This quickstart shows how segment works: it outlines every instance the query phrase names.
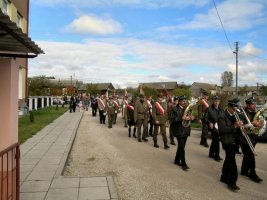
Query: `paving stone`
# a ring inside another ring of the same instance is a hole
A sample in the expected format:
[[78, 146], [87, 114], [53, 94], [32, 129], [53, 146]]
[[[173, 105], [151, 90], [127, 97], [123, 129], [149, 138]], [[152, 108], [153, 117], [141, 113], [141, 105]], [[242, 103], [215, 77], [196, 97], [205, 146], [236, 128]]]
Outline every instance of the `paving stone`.
[[79, 188], [79, 196], [78, 200], [105, 200], [110, 199], [108, 187], [90, 187], [88, 188]]
[[23, 192], [47, 192], [51, 183], [51, 181], [25, 181], [21, 186], [20, 191]]
[[20, 200], [44, 200], [46, 193], [47, 192], [37, 192], [33, 193], [20, 193]]
[[80, 186], [81, 188], [88, 187], [98, 187], [109, 186], [107, 185], [107, 181], [106, 177], [90, 177], [88, 178], [81, 178], [80, 181]]
[[50, 188], [54, 189], [67, 188], [78, 188], [79, 186], [79, 178], [73, 178], [59, 177], [61, 178], [54, 179], [52, 183]]
[[55, 173], [55, 169], [54, 171], [46, 171], [38, 170], [34, 170], [27, 178], [26, 180], [52, 180]]
[[68, 188], [64, 189], [51, 189], [49, 190], [45, 199], [46, 200], [77, 200], [78, 198], [78, 188]]

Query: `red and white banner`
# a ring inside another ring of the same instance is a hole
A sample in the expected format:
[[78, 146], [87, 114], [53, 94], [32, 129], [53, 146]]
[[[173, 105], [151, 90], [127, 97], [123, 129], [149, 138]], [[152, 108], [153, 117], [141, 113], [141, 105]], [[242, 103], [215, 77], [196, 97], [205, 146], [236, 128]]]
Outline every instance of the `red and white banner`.
[[159, 111], [162, 116], [164, 115], [164, 110], [161, 105], [157, 102], [154, 103], [155, 106]]
[[104, 110], [105, 109], [105, 105], [102, 99], [98, 98], [98, 100], [97, 98], [98, 104], [101, 110]]

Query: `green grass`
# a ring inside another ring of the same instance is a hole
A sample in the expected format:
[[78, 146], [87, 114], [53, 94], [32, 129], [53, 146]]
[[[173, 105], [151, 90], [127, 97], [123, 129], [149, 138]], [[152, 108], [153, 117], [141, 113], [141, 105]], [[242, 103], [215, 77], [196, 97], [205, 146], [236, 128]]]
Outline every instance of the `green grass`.
[[201, 124], [196, 121], [192, 121], [190, 124], [191, 128], [201, 128], [202, 127]]
[[36, 111], [32, 111], [34, 118], [34, 122], [30, 122], [30, 114], [26, 115], [19, 118], [19, 125], [18, 129], [19, 135], [19, 143], [21, 144], [25, 142], [26, 140], [34, 135], [43, 128], [47, 125], [49, 124], [68, 110], [68, 109], [67, 105], [66, 107], [58, 107], [57, 111], [55, 107], [49, 107], [41, 109]]

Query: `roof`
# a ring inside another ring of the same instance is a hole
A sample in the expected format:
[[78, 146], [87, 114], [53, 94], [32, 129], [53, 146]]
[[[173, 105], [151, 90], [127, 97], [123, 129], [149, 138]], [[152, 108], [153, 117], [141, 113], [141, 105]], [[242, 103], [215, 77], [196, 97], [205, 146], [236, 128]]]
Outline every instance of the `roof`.
[[[241, 89], [246, 89], [244, 90], [248, 92], [253, 91], [258, 91], [259, 89], [259, 87], [257, 86], [246, 86], [242, 87], [239, 87], [237, 88], [239, 92]], [[222, 90], [224, 92], [234, 92], [236, 91], [236, 87], [223, 87]]]
[[206, 91], [215, 90], [216, 90], [217, 86], [216, 84], [202, 83], [198, 82], [194, 82], [192, 85], [193, 87], [193, 85], [198, 87]]
[[111, 89], [115, 89], [113, 85], [111, 84], [113, 83], [92, 83], [98, 86], [96, 87], [100, 90], [107, 90], [108, 88]]
[[153, 88], [158, 90], [163, 89], [171, 90], [179, 88], [178, 87], [178, 86], [177, 82], [152, 82], [148, 83], [141, 83], [139, 84], [145, 87]]
[[43, 50], [38, 47], [38, 45], [33, 42], [30, 37], [29, 37], [24, 33], [22, 31], [16, 24], [10, 20], [9, 16], [4, 14], [0, 8], [0, 56], [5, 57], [18, 57], [31, 58], [35, 57], [39, 54], [44, 53]]

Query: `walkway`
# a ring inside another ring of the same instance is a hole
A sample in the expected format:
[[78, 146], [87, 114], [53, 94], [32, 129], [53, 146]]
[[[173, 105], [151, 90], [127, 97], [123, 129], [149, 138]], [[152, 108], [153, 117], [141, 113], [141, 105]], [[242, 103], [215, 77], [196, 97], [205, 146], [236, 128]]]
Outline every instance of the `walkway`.
[[112, 176], [82, 177], [65, 177], [61, 176], [78, 128], [84, 112], [69, 113], [67, 112], [50, 124], [20, 146], [21, 150], [21, 165], [20, 182], [21, 180], [20, 197], [21, 200], [94, 200], [98, 199], [105, 200], [113, 200], [118, 199]]

